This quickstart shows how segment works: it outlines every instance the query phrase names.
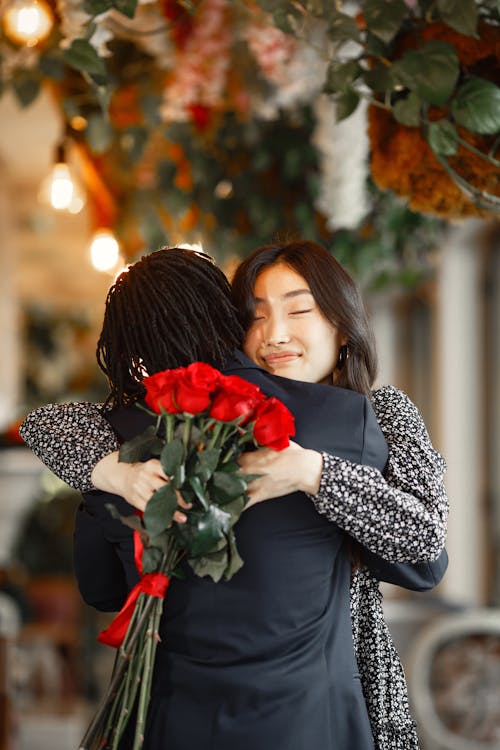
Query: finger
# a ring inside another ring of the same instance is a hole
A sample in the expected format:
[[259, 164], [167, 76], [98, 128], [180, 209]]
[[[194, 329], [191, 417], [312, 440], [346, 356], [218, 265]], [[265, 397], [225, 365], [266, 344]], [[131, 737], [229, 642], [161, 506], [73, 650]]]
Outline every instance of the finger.
[[178, 523], [182, 524], [186, 522], [187, 520], [187, 516], [179, 511], [175, 511], [173, 516], [173, 520]]
[[181, 507], [185, 509], [189, 509], [192, 508], [192, 503], [186, 501], [179, 490], [175, 490], [176, 495], [178, 503]]

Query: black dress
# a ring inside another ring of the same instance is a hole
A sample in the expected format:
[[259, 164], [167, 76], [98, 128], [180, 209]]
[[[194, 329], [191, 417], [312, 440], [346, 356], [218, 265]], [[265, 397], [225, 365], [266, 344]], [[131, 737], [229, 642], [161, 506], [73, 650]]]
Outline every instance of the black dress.
[[[173, 580], [165, 600], [144, 749], [148, 750], [257, 750], [312, 750], [373, 750], [373, 741], [354, 653], [349, 601], [351, 567], [349, 538], [339, 527], [323, 518], [302, 492], [255, 505], [243, 513], [235, 528], [237, 544], [245, 566], [228, 582], [215, 583], [189, 574], [185, 581]], [[383, 470], [388, 449], [366, 396], [334, 387], [305, 384], [272, 376], [246, 360], [225, 370], [257, 383], [265, 393], [279, 397], [296, 416], [296, 443]], [[103, 540], [115, 548], [126, 570], [128, 588], [137, 581], [129, 530], [102, 514], [103, 501], [112, 499], [124, 509], [125, 501], [96, 492], [85, 494], [86, 510], [102, 518]], [[108, 420], [123, 440], [143, 429], [148, 416], [136, 408], [111, 412]], [[85, 532], [76, 528], [75, 543], [75, 566], [82, 592], [97, 585], [89, 580], [90, 562], [83, 563], [77, 550]], [[123, 578], [116, 584], [117, 600], [122, 596]]]

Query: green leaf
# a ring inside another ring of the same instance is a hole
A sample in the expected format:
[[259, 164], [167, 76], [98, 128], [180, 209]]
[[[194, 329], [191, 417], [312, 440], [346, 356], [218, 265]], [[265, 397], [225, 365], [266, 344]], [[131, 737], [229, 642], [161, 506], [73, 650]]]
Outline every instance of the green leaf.
[[142, 558], [142, 566], [144, 574], [148, 573], [152, 573], [158, 571], [161, 563], [162, 557], [162, 551], [157, 547], [152, 546], [144, 547]]
[[421, 113], [421, 101], [419, 98], [414, 92], [410, 92], [404, 99], [399, 99], [392, 108], [393, 115], [398, 122], [408, 127], [416, 127], [420, 125]]
[[435, 153], [441, 156], [448, 156], [453, 155], [457, 152], [458, 142], [456, 128], [448, 119], [442, 119], [437, 121], [430, 123], [427, 130], [427, 140], [430, 146]]
[[208, 509], [209, 505], [204, 489], [200, 480], [198, 476], [189, 476], [188, 481], [194, 492], [196, 497], [204, 509]]
[[86, 13], [91, 16], [94, 17], [103, 13], [113, 7], [113, 3], [112, 0], [84, 0], [83, 8]]
[[232, 520], [231, 515], [214, 504], [211, 504], [206, 511], [189, 511], [187, 523], [176, 525], [175, 532], [181, 546], [187, 550], [189, 557], [196, 557], [205, 555], [218, 549], [222, 546], [226, 535], [230, 529]]
[[156, 449], [162, 444], [156, 434], [154, 425], [149, 425], [143, 433], [122, 444], [119, 451], [119, 462], [125, 462], [134, 463], [141, 460], [150, 454], [154, 454]]
[[87, 140], [93, 152], [97, 154], [101, 154], [107, 151], [111, 146], [113, 138], [113, 130], [109, 122], [101, 115], [97, 114], [93, 114], [88, 118], [88, 122], [85, 134]]
[[292, 21], [301, 21], [303, 17], [299, 9], [294, 6], [293, 4], [287, 3], [285, 8], [278, 9], [273, 13], [274, 25], [279, 29], [287, 34], [291, 34], [295, 33], [295, 25]]
[[226, 580], [230, 580], [237, 571], [240, 570], [244, 563], [239, 554], [236, 544], [234, 534], [231, 529], [227, 537], [228, 541], [228, 564], [223, 576]]
[[177, 498], [174, 489], [170, 483], [156, 490], [148, 502], [144, 514], [144, 525], [149, 535], [154, 537], [166, 530], [172, 522], [173, 515], [177, 507]]
[[478, 9], [475, 0], [437, 0], [437, 9], [442, 20], [449, 26], [459, 33], [469, 36], [477, 36]]
[[235, 499], [240, 495], [245, 493], [246, 489], [246, 482], [236, 473], [227, 473], [223, 471], [218, 471], [214, 473], [212, 480], [212, 487], [218, 502], [222, 503], [229, 502]]
[[172, 480], [173, 484], [176, 489], [181, 489], [185, 481], [186, 475], [185, 465], [181, 463], [176, 470], [173, 476]]
[[335, 104], [336, 120], [339, 122], [351, 115], [357, 107], [360, 99], [359, 95], [351, 89], [334, 98]]
[[184, 447], [182, 441], [179, 439], [175, 439], [165, 445], [160, 455], [160, 460], [165, 474], [170, 477], [174, 475], [178, 468], [183, 463], [184, 457]]
[[363, 80], [370, 89], [375, 92], [381, 92], [392, 91], [395, 85], [395, 82], [392, 73], [392, 66], [385, 65], [376, 61], [371, 69], [363, 71]]
[[105, 506], [113, 518], [122, 522], [122, 523], [140, 534], [142, 539], [145, 540], [146, 536], [142, 521], [139, 516], [136, 515], [124, 516], [119, 512], [116, 506], [112, 503], [106, 503]]
[[12, 86], [15, 94], [21, 106], [24, 108], [28, 107], [37, 97], [40, 91], [40, 83], [38, 79], [28, 74], [23, 73], [15, 76], [12, 82]]
[[339, 43], [351, 41], [359, 41], [360, 37], [360, 30], [355, 20], [349, 15], [338, 12], [330, 22], [327, 31], [329, 39], [334, 42]]
[[333, 61], [330, 65], [327, 72], [326, 81], [323, 90], [327, 93], [342, 92], [351, 88], [354, 81], [360, 74], [361, 69], [356, 60], [351, 60], [344, 63]]
[[125, 131], [121, 137], [120, 142], [123, 148], [132, 162], [137, 162], [142, 156], [148, 140], [149, 134], [147, 129], [141, 126], [131, 126]]
[[202, 482], [206, 482], [210, 479], [217, 467], [221, 453], [220, 449], [213, 448], [199, 452], [197, 455], [197, 459], [195, 471], [200, 478]]
[[500, 130], [500, 88], [492, 82], [477, 78], [472, 78], [460, 87], [455, 98], [452, 103], [452, 112], [457, 123], [471, 131], [483, 134], [497, 134]]
[[211, 554], [187, 560], [190, 566], [196, 575], [201, 577], [208, 576], [216, 583], [221, 580], [228, 565], [228, 554], [227, 549], [225, 549]]
[[398, 81], [419, 96], [422, 100], [438, 106], [443, 105], [450, 97], [455, 87], [460, 71], [459, 61], [454, 47], [444, 42], [431, 40], [418, 49], [406, 51], [402, 58], [393, 64], [393, 74]]
[[138, 0], [113, 0], [112, 6], [121, 13], [130, 19], [134, 18], [138, 2]]
[[54, 54], [45, 54], [40, 57], [39, 63], [39, 67], [44, 76], [48, 77], [54, 80], [61, 81], [64, 77], [64, 73], [65, 71], [62, 56]]
[[75, 39], [70, 46], [63, 54], [66, 63], [79, 71], [106, 77], [106, 68], [104, 63], [93, 46], [89, 42], [84, 39]]
[[386, 59], [389, 55], [388, 49], [388, 45], [375, 35], [368, 29], [366, 29], [366, 34], [365, 49], [367, 54], [375, 58], [382, 58]]
[[402, 22], [410, 13], [409, 9], [404, 0], [367, 0], [364, 5], [363, 10], [367, 28], [374, 34], [388, 44], [400, 29]]

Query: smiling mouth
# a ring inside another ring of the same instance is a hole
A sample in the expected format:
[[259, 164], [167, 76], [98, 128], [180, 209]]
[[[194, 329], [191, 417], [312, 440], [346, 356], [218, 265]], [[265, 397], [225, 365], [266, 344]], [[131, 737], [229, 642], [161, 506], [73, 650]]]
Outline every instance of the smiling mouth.
[[301, 355], [297, 353], [291, 352], [282, 352], [268, 355], [262, 358], [268, 367], [274, 367], [289, 364], [299, 359]]

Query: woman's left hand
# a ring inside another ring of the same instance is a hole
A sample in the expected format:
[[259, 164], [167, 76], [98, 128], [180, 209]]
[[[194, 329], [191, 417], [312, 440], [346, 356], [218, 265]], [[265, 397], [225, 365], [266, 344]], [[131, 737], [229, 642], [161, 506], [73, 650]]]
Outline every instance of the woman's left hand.
[[261, 448], [255, 451], [243, 453], [238, 460], [242, 474], [260, 474], [264, 475], [250, 482], [246, 491], [250, 498], [245, 507], [246, 508], [259, 502], [298, 491], [307, 492], [314, 495], [318, 492], [322, 468], [322, 457], [319, 452], [303, 448], [290, 440], [289, 447], [281, 451], [277, 451], [266, 448]]

